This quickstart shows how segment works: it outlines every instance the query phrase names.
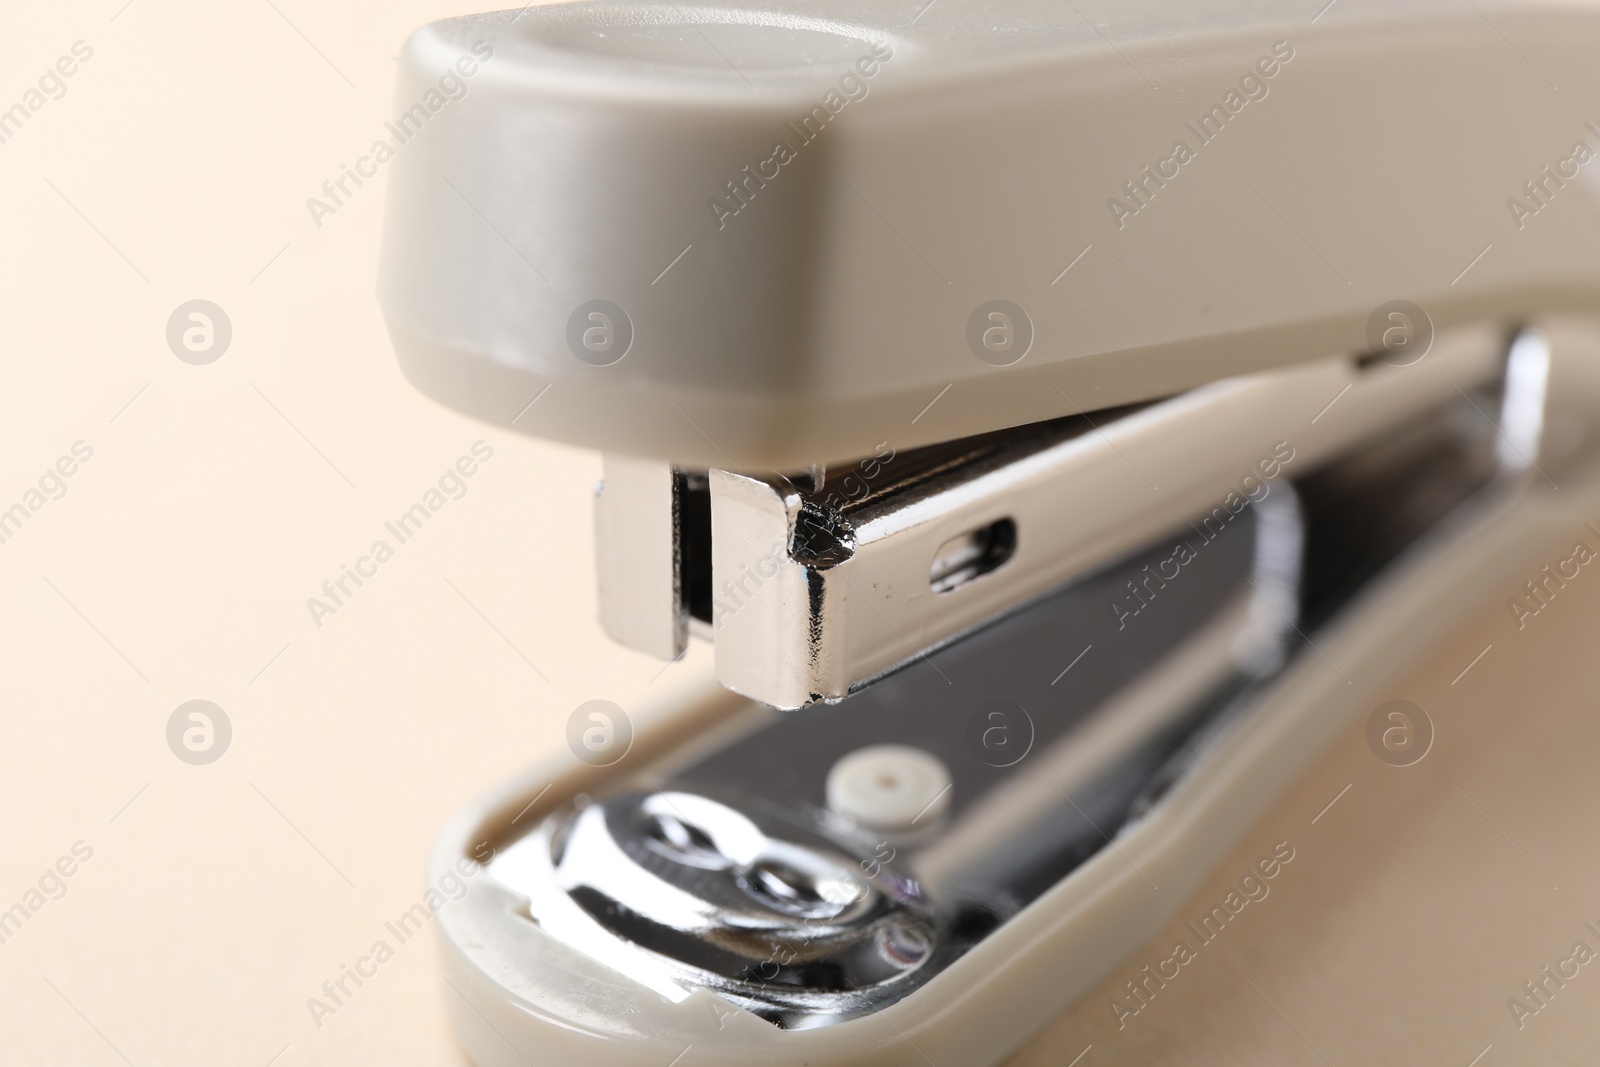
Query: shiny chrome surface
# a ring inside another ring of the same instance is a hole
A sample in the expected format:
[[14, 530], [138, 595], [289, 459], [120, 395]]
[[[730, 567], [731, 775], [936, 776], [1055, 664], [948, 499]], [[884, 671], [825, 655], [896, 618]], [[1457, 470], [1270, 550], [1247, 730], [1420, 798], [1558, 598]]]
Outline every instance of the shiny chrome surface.
[[844, 835], [830, 835], [811, 820], [776, 807], [739, 810], [703, 794], [665, 790], [627, 793], [569, 810], [547, 821], [537, 834], [491, 868], [500, 877], [531, 876], [545, 880], [531, 914], [570, 946], [600, 956], [624, 943], [649, 951], [659, 965], [638, 970], [674, 1000], [693, 988], [709, 988], [763, 1017], [789, 1027], [816, 1025], [896, 999], [917, 982], [919, 970], [933, 958], [937, 941], [932, 907], [916, 881], [896, 869], [888, 846], [866, 847]]
[[[490, 874], [528, 903], [528, 916], [552, 937], [677, 1001], [705, 989], [786, 1030], [817, 1027], [872, 1013], [928, 981], [1152, 811], [1290, 661], [1314, 655], [1317, 631], [1442, 525], [1504, 480], [1529, 477], [1496, 462], [1504, 397], [1494, 388], [1463, 392], [1405, 427], [1294, 478], [1261, 482], [1247, 502], [1204, 510], [1113, 564], [924, 656], [845, 700], [783, 715], [752, 705], [746, 731], [691, 759], [630, 776], [601, 793], [564, 805], [495, 857]], [[828, 771], [853, 752], [884, 744], [914, 745], [948, 768], [951, 790], [906, 828], [884, 831], [828, 809]]]
[[[1425, 358], [1405, 366], [1337, 359], [1216, 383], [1159, 403], [1059, 420], [897, 455], [891, 445], [850, 472], [832, 471], [820, 492], [805, 479], [718, 470], [711, 471], [712, 624], [718, 681], [733, 691], [785, 710], [842, 698], [969, 630], [1112, 562], [1125, 552], [1270, 477], [1293, 477], [1377, 434], [1389, 432], [1499, 376], [1504, 363], [1504, 337], [1486, 328], [1440, 337]], [[1321, 417], [1337, 403], [1337, 417]]]
[[688, 610], [682, 586], [680, 474], [665, 462], [614, 455], [604, 456], [603, 479], [596, 487], [594, 512], [599, 616], [606, 633], [620, 644], [669, 661], [684, 652], [688, 638]]
[[[842, 703], [783, 717], [757, 713], [765, 727], [666, 777], [645, 776], [565, 807], [496, 858], [490, 872], [529, 899], [529, 916], [562, 943], [608, 963], [675, 1000], [707, 988], [784, 1028], [809, 1028], [860, 1015], [907, 995], [1104, 843], [1148, 780], [1213, 706], [1281, 662], [1293, 629], [1300, 526], [1292, 489], [1279, 482], [1208, 541], [1190, 532], [1200, 551], [1162, 589], [1160, 572], [1184, 533], [985, 629]], [[891, 740], [916, 745], [949, 767], [952, 789], [905, 830], [883, 831], [828, 810], [827, 772], [853, 751]], [[1136, 586], [1155, 598], [1133, 617], [1111, 609]]]

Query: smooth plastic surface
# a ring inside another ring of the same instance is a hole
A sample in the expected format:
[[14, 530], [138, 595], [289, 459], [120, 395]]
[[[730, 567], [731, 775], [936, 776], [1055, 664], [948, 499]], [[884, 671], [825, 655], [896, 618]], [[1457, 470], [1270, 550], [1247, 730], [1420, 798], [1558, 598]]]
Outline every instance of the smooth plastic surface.
[[828, 809], [861, 825], [887, 831], [907, 832], [921, 824], [930, 826], [936, 823], [948, 805], [952, 776], [938, 757], [911, 745], [882, 744], [863, 747], [837, 761], [825, 780]]
[[1344, 0], [1327, 10], [1233, 0], [1076, 6], [1041, 0], [911, 3], [778, 0], [757, 5], [575, 4], [450, 20], [420, 30], [405, 49], [397, 110], [410, 135], [393, 159], [380, 296], [406, 374], [443, 403], [522, 431], [606, 450], [738, 470], [785, 469], [868, 454], [885, 439], [898, 449], [1175, 392], [1227, 375], [1370, 348], [1368, 319], [1391, 299], [1418, 303], [1436, 326], [1591, 303], [1600, 279], [1593, 100], [1600, 96], [1600, 17], [1559, 3]]

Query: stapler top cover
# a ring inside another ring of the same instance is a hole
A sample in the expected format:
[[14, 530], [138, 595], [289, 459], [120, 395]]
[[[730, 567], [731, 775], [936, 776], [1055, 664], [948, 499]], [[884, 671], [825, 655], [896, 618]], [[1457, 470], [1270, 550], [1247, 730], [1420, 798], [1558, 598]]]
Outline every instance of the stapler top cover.
[[887, 436], [903, 448], [1176, 393], [1214, 379], [1365, 348], [1373, 311], [1398, 298], [1423, 307], [1434, 326], [1592, 304], [1599, 280], [1600, 155], [1600, 14], [1559, 3], [1341, 0], [1336, 4], [1234, 0], [1060, 4], [1057, 0], [768, 0], [760, 4], [578, 3], [451, 19], [421, 29], [407, 44], [386, 167], [390, 184], [379, 294], [406, 375], [438, 400], [486, 420], [560, 441], [694, 466], [783, 470], [866, 455]]

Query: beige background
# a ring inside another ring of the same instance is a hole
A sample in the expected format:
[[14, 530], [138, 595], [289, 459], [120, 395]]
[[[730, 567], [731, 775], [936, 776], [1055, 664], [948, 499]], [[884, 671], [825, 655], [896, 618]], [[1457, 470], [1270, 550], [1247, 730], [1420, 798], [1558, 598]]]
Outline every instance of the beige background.
[[[8, 507], [80, 439], [95, 454], [1, 551], [0, 908], [11, 906], [80, 840], [94, 855], [0, 952], [0, 1062], [74, 1065], [459, 1064], [442, 1012], [431, 940], [413, 940], [320, 1029], [304, 1004], [421, 895], [424, 852], [441, 821], [460, 804], [556, 746], [575, 705], [602, 696], [635, 713], [709, 672], [703, 646], [671, 669], [607, 643], [594, 622], [589, 503], [597, 457], [474, 425], [420, 397], [398, 376], [372, 295], [383, 194], [381, 175], [318, 230], [304, 201], [370, 146], [390, 112], [394, 57], [411, 27], [476, 5], [410, 2], [327, 5], [298, 0], [98, 2], [10, 6], [0, 18], [0, 106], [7, 106], [80, 39], [95, 55], [0, 152], [0, 375], [0, 508]], [[1437, 749], [1413, 769], [1386, 768], [1353, 736], [1221, 870], [1228, 875], [1283, 838], [1298, 851], [1271, 893], [1120, 1034], [1101, 993], [1091, 997], [1022, 1062], [1066, 1063], [1092, 1042], [1082, 1063], [1467, 1063], [1491, 1043], [1483, 1064], [1593, 1062], [1600, 965], [1591, 965], [1519, 1034], [1503, 1002], [1600, 919], [1600, 874], [1592, 829], [1600, 804], [1591, 661], [1600, 579], [1588, 576], [1526, 632], [1513, 635], [1501, 608], [1471, 624], [1405, 693], [1435, 715]], [[481, 438], [495, 458], [337, 614], [315, 627], [305, 604]], [[194, 297], [221, 304], [234, 325], [232, 348], [210, 367], [184, 365], [165, 346], [167, 316]], [[231, 750], [212, 766], [185, 766], [166, 748], [165, 723], [179, 703], [215, 700], [234, 724]], [[1449, 681], [1489, 642], [1496, 647], [1453, 687]], [[1348, 783], [1352, 788], [1314, 825], [1309, 821]], [[1219, 899], [1223, 877], [1195, 902]]]
[[[669, 670], [605, 641], [595, 624], [589, 503], [599, 459], [470, 423], [421, 397], [398, 374], [373, 295], [383, 196], [380, 178], [317, 230], [304, 201], [370, 146], [390, 113], [394, 58], [410, 29], [473, 4], [135, 1], [8, 6], [0, 20], [0, 99], [8, 105], [80, 38], [95, 55], [0, 152], [0, 352], [0, 508], [10, 506], [78, 439], [95, 454], [1, 551], [0, 908], [8, 907], [80, 838], [95, 855], [0, 953], [0, 1064], [122, 1064], [193, 1064], [262, 1066], [288, 1046], [278, 1064], [456, 1064], [440, 1005], [432, 940], [413, 940], [338, 1015], [314, 1029], [304, 1001], [383, 934], [382, 924], [421, 898], [425, 850], [448, 813], [552, 746], [575, 705], [602, 696], [630, 709], [708, 664], [704, 649]], [[305, 604], [481, 438], [495, 446], [494, 459], [336, 615], [315, 628]], [[201, 697], [224, 707], [235, 728], [231, 751], [211, 767], [181, 764], [166, 747], [165, 723], [178, 704]], [[216, 301], [233, 320], [233, 346], [211, 366], [184, 365], [165, 345], [167, 316], [193, 297]]]

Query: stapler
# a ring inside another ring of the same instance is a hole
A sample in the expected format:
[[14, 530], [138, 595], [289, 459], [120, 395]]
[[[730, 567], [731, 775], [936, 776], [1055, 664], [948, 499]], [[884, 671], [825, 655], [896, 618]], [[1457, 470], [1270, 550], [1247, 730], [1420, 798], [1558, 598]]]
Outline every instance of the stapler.
[[530, 1063], [982, 1066], [1000, 1062], [1140, 946], [1329, 744], [1364, 721], [1396, 675], [1428, 654], [1453, 616], [1487, 602], [1518, 546], [1558, 534], [1593, 481], [1600, 410], [1599, 14], [1554, 2], [1144, 0], [1116, 5], [1015, 0], [775, 0], [707, 6], [646, 1], [563, 4], [451, 19], [419, 29], [404, 50], [397, 108], [412, 135], [392, 158], [379, 294], [403, 372], [426, 395], [486, 422], [604, 453], [594, 504], [599, 622], [615, 641], [670, 663], [695, 641], [712, 643], [718, 687], [635, 737], [597, 705], [575, 719], [572, 752], [496, 789], [448, 824], [432, 857], [432, 877], [464, 877], [471, 889], [439, 913], [448, 1004], [465, 1050], [483, 1067]]

